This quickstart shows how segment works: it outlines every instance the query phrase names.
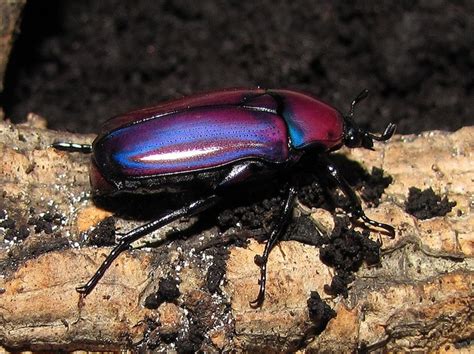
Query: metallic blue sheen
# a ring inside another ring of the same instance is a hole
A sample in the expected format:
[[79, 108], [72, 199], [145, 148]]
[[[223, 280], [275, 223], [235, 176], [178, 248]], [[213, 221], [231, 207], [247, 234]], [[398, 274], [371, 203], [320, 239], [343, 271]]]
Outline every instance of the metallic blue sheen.
[[220, 106], [215, 107], [200, 107], [170, 114], [131, 125], [112, 131], [97, 142], [94, 147], [94, 158], [105, 174], [120, 175], [124, 177], [138, 177], [182, 173], [213, 168], [245, 159], [258, 159], [273, 163], [285, 162], [289, 158], [287, 131], [284, 121], [277, 114], [236, 106]]

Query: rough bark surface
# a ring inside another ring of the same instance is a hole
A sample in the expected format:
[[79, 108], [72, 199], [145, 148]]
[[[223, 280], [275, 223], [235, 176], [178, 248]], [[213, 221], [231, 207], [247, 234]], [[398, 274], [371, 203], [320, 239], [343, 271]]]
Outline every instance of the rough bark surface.
[[[349, 158], [360, 162], [365, 168], [380, 167], [393, 177], [393, 183], [387, 188], [379, 206], [365, 209], [369, 217], [395, 226], [397, 231], [393, 241], [383, 235], [383, 256], [379, 267], [361, 267], [346, 298], [325, 296], [324, 285], [330, 283], [333, 271], [319, 260], [317, 248], [292, 241], [283, 242], [271, 253], [266, 301], [261, 309], [253, 309], [248, 305], [257, 293], [258, 268], [252, 259], [263, 250], [263, 245], [253, 241], [247, 248], [232, 247], [220, 293], [212, 294], [206, 288], [206, 278], [214, 256], [198, 248], [218, 236], [217, 228], [209, 226], [196, 233], [194, 219], [177, 222], [153, 234], [155, 247], [131, 250], [120, 256], [88, 297], [81, 299], [74, 289], [90, 277], [111, 247], [85, 247], [84, 236], [113, 212], [96, 207], [88, 191], [88, 155], [56, 151], [48, 146], [55, 140], [82, 142], [90, 142], [94, 136], [49, 131], [40, 117], [31, 115], [26, 125], [0, 124], [0, 209], [2, 222], [0, 230], [0, 345], [13, 349], [115, 349], [135, 346], [142, 341], [164, 350], [188, 343], [188, 348], [208, 351], [231, 350], [296, 350], [344, 352], [380, 347], [389, 350], [449, 350], [469, 346], [474, 334], [473, 310], [474, 238], [473, 204], [474, 200], [474, 127], [467, 127], [453, 133], [434, 131], [415, 136], [396, 136], [387, 144], [376, 144], [375, 151], [357, 149], [343, 151]], [[403, 210], [409, 188], [414, 186], [421, 189], [430, 188], [458, 204], [445, 216], [420, 221]], [[317, 291], [338, 314], [319, 335], [314, 334], [315, 323], [309, 319], [307, 301], [311, 291]], [[164, 278], [179, 278], [180, 297], [156, 307], [143, 305]], [[311, 214], [316, 223], [331, 226], [332, 216], [327, 212], [298, 205], [295, 214]], [[128, 230], [141, 222], [116, 218], [116, 228]], [[201, 336], [198, 347], [191, 345], [193, 333]], [[175, 236], [177, 232], [185, 232], [187, 240]], [[173, 233], [172, 241], [161, 241]]]

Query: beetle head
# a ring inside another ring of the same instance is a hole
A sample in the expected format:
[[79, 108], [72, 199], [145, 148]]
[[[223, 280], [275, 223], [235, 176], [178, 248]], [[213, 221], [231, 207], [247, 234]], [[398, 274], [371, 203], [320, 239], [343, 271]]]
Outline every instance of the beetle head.
[[379, 136], [373, 134], [366, 131], [362, 129], [354, 122], [353, 117], [354, 113], [354, 109], [357, 103], [364, 99], [368, 96], [368, 91], [369, 90], [365, 89], [352, 101], [350, 110], [348, 115], [344, 117], [344, 144], [351, 148], [359, 147], [363, 147], [369, 149], [373, 149], [373, 140], [380, 141], [385, 141], [391, 138], [395, 132], [396, 126], [395, 124], [391, 123], [388, 124], [383, 134]]

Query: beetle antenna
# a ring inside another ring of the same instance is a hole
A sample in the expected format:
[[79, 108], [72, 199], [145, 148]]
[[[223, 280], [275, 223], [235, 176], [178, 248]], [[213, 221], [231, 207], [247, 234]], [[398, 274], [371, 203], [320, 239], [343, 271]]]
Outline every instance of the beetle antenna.
[[368, 97], [369, 91], [368, 89], [364, 89], [359, 93], [353, 101], [352, 101], [350, 110], [348, 116], [351, 120], [353, 118], [355, 106], [361, 101], [367, 97]]
[[396, 129], [396, 124], [390, 122], [385, 129], [384, 133], [381, 136], [377, 136], [373, 134], [369, 133], [367, 133], [368, 136], [375, 140], [380, 141], [386, 141], [392, 137]]

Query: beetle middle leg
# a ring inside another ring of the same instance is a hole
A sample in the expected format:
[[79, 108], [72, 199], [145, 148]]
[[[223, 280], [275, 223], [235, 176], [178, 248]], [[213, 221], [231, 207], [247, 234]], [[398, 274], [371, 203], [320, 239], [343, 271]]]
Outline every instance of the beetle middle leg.
[[395, 237], [395, 229], [390, 225], [375, 221], [371, 219], [366, 216], [363, 210], [360, 202], [357, 196], [353, 190], [337, 169], [334, 163], [328, 160], [330, 159], [326, 159], [325, 164], [329, 175], [341, 189], [345, 195], [349, 198], [350, 204], [350, 211], [353, 218], [362, 220], [366, 223], [373, 226], [381, 228], [387, 231], [391, 238]]
[[144, 236], [182, 217], [186, 216], [188, 217], [199, 213], [215, 205], [221, 198], [215, 194], [193, 202], [181, 208], [171, 212], [166, 213], [154, 220], [130, 231], [124, 235], [103, 262], [91, 279], [84, 285], [76, 288], [76, 290], [84, 296], [86, 296], [91, 292], [102, 277], [113, 261], [135, 241]]
[[260, 286], [258, 295], [256, 299], [250, 302], [250, 305], [255, 308], [261, 306], [264, 300], [266, 283], [266, 267], [269, 255], [271, 251], [277, 243], [283, 233], [292, 213], [294, 201], [297, 193], [295, 187], [290, 187], [284, 204], [283, 209], [278, 221], [269, 238], [265, 246], [264, 251], [261, 256], [255, 256], [255, 262], [261, 269], [259, 284]]

